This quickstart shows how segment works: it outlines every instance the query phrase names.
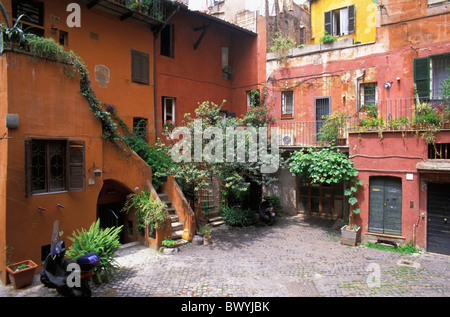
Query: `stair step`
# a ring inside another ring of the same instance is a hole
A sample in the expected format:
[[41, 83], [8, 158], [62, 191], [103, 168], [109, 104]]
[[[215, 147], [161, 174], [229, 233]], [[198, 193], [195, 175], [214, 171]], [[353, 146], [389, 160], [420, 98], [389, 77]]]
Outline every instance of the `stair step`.
[[169, 201], [169, 197], [168, 194], [160, 193], [158, 195], [161, 200], [164, 201]]
[[179, 220], [179, 216], [175, 214], [171, 214], [170, 217], [171, 217], [171, 221], [172, 223], [174, 222], [178, 222]]
[[223, 220], [217, 220], [219, 221], [211, 222], [211, 224], [214, 228], [215, 227], [219, 226], [225, 223]]
[[215, 216], [217, 217], [213, 217], [209, 218], [209, 221], [212, 222], [219, 221], [223, 220], [223, 217], [219, 216]]
[[171, 227], [172, 227], [172, 231], [176, 230], [183, 229], [183, 223], [179, 222], [172, 222]]
[[169, 215], [171, 215], [175, 213], [175, 208], [171, 207], [169, 208], [167, 208], [167, 213], [168, 211]]
[[183, 234], [184, 231], [182, 230], [176, 230], [178, 231], [173, 231], [171, 237], [172, 240], [176, 240], [180, 239], [182, 234]]

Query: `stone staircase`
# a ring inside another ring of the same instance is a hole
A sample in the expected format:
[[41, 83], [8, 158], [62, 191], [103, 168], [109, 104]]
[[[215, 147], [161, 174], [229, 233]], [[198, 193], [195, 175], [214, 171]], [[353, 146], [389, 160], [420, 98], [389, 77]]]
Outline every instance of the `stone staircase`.
[[179, 221], [179, 217], [176, 213], [175, 209], [172, 205], [172, 203], [170, 199], [167, 194], [159, 193], [158, 192], [159, 199], [167, 205], [167, 210], [171, 219], [171, 226], [172, 230], [171, 239], [177, 241], [177, 244], [174, 246], [178, 246], [187, 243], [187, 241], [183, 240], [181, 237], [184, 227], [183, 223]]
[[218, 205], [217, 206], [219, 198], [218, 197], [214, 197], [214, 194], [208, 189], [202, 189], [202, 204], [204, 211], [204, 215], [207, 219], [207, 223], [214, 227], [222, 225], [224, 223], [223, 219], [220, 215], [220, 209]]

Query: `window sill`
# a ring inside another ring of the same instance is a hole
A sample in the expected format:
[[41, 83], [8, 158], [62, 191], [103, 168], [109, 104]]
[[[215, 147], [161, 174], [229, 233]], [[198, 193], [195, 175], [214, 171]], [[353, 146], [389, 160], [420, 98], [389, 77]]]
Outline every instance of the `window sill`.
[[292, 114], [282, 114], [281, 117], [282, 121], [283, 120], [293, 119], [294, 118]]

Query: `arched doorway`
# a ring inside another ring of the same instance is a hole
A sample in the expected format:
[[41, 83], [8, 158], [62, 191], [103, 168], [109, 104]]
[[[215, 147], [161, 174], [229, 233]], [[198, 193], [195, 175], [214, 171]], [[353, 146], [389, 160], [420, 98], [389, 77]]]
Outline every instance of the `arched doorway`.
[[126, 186], [115, 180], [107, 179], [109, 180], [104, 180], [103, 186], [98, 196], [97, 209], [97, 216], [100, 221], [100, 225], [102, 228], [123, 226], [120, 241], [123, 244], [132, 242], [137, 240], [137, 235], [135, 232], [135, 224], [134, 213], [126, 213], [121, 211], [126, 201], [128, 195], [133, 192]]

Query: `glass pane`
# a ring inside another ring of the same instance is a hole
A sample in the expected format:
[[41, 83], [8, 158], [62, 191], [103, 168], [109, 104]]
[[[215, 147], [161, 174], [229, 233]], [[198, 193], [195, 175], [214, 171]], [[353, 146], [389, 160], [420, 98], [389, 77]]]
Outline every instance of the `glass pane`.
[[307, 196], [309, 195], [309, 188], [307, 187], [301, 187], [300, 190], [300, 195]]
[[300, 211], [302, 212], [306, 212], [310, 211], [307, 209], [309, 208], [308, 204], [309, 200], [308, 197], [300, 197]]
[[319, 185], [315, 184], [316, 185], [312, 185], [311, 188], [311, 196], [314, 196], [319, 197], [320, 195], [320, 189]]
[[325, 214], [330, 215], [331, 213], [331, 200], [327, 199], [323, 199], [322, 202], [322, 214]]
[[335, 199], [334, 202], [334, 215], [339, 217], [343, 215], [343, 200], [337, 199]]
[[46, 157], [45, 144], [42, 142], [33, 142], [32, 147], [32, 190], [37, 191], [46, 190]]
[[320, 208], [319, 203], [320, 205], [320, 201], [319, 198], [311, 198], [311, 212], [314, 213], [319, 213], [320, 209], [318, 208]]
[[64, 147], [62, 143], [56, 142], [50, 142], [49, 145], [50, 174], [49, 177], [50, 177], [49, 182], [50, 186], [49, 190], [59, 190], [64, 189]]

